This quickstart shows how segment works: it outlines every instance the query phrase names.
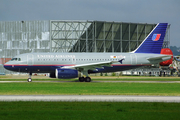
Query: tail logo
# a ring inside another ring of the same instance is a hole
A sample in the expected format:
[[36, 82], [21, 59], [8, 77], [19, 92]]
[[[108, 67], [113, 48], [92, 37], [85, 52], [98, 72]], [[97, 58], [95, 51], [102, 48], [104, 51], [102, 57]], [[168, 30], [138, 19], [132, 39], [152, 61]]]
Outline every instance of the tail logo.
[[152, 39], [154, 41], [158, 41], [160, 38], [161, 34], [153, 34]]

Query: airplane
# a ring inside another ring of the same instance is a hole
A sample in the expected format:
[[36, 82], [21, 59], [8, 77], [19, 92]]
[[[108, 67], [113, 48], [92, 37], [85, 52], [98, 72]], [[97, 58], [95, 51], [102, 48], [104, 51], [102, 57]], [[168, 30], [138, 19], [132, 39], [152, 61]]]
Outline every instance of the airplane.
[[179, 75], [180, 71], [179, 73], [180, 70], [180, 61], [179, 56], [174, 56], [173, 61], [173, 62], [170, 66], [176, 70]]
[[116, 52], [108, 53], [29, 53], [21, 54], [16, 56], [6, 63], [4, 64], [4, 68], [11, 71], [29, 73], [29, 77], [27, 80], [28, 82], [32, 82], [31, 75], [32, 77], [32, 73], [49, 73], [49, 77], [52, 78], [66, 79], [75, 78], [79, 77], [79, 81], [82, 82], [91, 82], [91, 77], [90, 79], [89, 74], [95, 73], [110, 72], [114, 72], [127, 70], [137, 68], [143, 66], [148, 66], [153, 64], [157, 64], [163, 61], [170, 60], [172, 55], [166, 55], [160, 54], [167, 28], [168, 23], [158, 23], [155, 27], [144, 40], [134, 51], [126, 53], [114, 53]]

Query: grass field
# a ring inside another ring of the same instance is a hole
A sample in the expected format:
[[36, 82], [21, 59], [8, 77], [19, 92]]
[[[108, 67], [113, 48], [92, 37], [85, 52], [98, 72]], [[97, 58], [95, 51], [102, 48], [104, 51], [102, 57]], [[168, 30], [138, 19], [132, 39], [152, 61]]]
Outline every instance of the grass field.
[[[104, 83], [93, 82], [89, 83], [83, 82], [84, 83], [78, 82], [74, 82], [78, 80], [76, 79], [65, 80], [55, 79], [51, 79], [47, 77], [43, 76], [32, 76], [34, 77], [33, 81], [39, 81], [39, 82], [35, 82], [27, 83], [29, 82], [17, 83], [0, 83], [0, 95], [151, 95], [172, 96], [180, 96], [180, 84], [178, 83], [112, 83], [114, 82], [108, 83]], [[124, 76], [119, 78], [117, 77], [113, 77], [110, 76], [106, 77], [92, 77], [93, 81], [117, 81], [115, 80], [122, 81], [180, 81], [180, 78], [176, 77], [131, 77]], [[26, 80], [28, 76], [0, 76], [0, 81], [26, 81]], [[41, 82], [42, 81], [54, 81], [52, 82]], [[71, 81], [69, 82], [58, 82], [60, 81]]]
[[112, 83], [107, 83], [101, 82], [103, 83], [95, 82], [88, 83], [84, 82], [83, 83], [79, 82], [30, 82], [32, 83], [25, 82], [21, 82], [19, 83], [0, 83], [0, 95], [150, 95], [171, 96], [180, 96], [180, 83], [116, 83], [110, 82]]
[[[93, 119], [97, 120], [122, 119], [145, 120], [143, 119], [150, 120], [154, 119], [163, 120], [170, 120], [168, 119], [179, 120], [180, 118], [180, 103], [149, 103], [127, 102], [24, 102], [21, 101], [17, 102], [0, 102], [0, 120], [9, 120], [11, 119], [16, 120], [20, 120], [25, 119], [29, 120], [33, 119], [34, 120], [41, 119], [45, 120], [54, 119], [60, 119], [67, 120], [71, 119], [84, 120], [84, 119], [89, 120]], [[58, 82], [62, 80], [56, 79], [49, 79], [48, 77], [40, 76], [33, 77], [33, 81], [40, 81], [36, 82], [27, 83], [29, 82], [9, 83], [0, 83], [0, 95], [141, 95], [180, 96], [180, 83], [118, 83], [110, 82], [112, 83], [98, 82], [84, 83], [78, 82], [73, 82], [78, 80], [77, 79], [65, 80], [62, 81], [71, 81], [69, 82]], [[97, 77], [91, 77], [95, 81], [114, 81], [118, 80], [129, 81], [180, 81], [180, 78], [170, 77], [161, 77], [163, 78], [155, 77]], [[0, 76], [0, 81], [26, 81], [27, 76]], [[40, 82], [48, 80], [54, 82]]]
[[98, 120], [113, 120], [117, 119], [122, 120], [126, 119], [135, 120], [179, 120], [180, 118], [180, 103], [145, 103], [113, 102], [115, 103], [109, 102], [56, 102], [0, 102], [0, 119], [3, 120], [9, 120], [11, 119], [16, 120], [20, 120], [24, 119], [29, 120], [37, 120], [41, 119], [44, 120], [59, 119], [68, 120], [72, 119], [83, 120], [93, 120], [91, 119]]

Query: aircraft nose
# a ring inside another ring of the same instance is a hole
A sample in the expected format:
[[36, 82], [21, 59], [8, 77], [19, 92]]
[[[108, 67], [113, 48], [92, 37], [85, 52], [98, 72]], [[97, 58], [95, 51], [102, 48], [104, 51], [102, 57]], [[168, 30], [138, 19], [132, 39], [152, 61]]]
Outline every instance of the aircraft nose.
[[4, 64], [4, 68], [8, 70], [11, 70], [12, 69], [12, 65], [9, 64], [9, 62], [7, 62]]
[[7, 67], [7, 63], [5, 63], [4, 66], [5, 70]]

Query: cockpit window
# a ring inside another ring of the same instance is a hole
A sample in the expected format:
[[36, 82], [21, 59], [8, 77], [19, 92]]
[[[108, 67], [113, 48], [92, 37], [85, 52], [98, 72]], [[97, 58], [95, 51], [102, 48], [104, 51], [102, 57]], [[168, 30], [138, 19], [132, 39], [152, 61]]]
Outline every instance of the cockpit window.
[[21, 61], [21, 58], [12, 58], [11, 61]]
[[11, 61], [17, 61], [17, 58], [12, 58]]

